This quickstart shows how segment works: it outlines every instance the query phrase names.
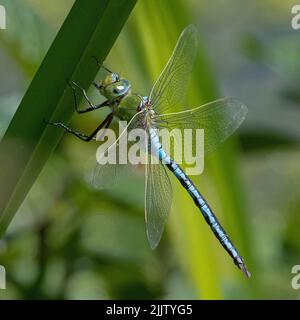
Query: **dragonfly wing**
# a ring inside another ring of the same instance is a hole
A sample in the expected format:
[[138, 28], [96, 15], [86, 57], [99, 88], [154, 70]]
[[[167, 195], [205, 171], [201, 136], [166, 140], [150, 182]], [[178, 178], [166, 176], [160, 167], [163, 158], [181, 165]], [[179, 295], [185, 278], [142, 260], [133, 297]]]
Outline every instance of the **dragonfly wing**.
[[[97, 163], [93, 173], [92, 183], [96, 188], [101, 189], [109, 189], [114, 187], [119, 177], [129, 172], [132, 168], [129, 162], [123, 163], [119, 163], [120, 156], [119, 158], [120, 153], [127, 156], [127, 150], [121, 150], [120, 146], [122, 141], [126, 140], [128, 135], [131, 130], [136, 129], [142, 129], [142, 116], [143, 111], [142, 111], [134, 115], [134, 116], [120, 134], [117, 140], [111, 143], [107, 148], [100, 145], [97, 151], [96, 157]], [[103, 138], [103, 132], [99, 132], [97, 136]], [[127, 140], [126, 143], [127, 147], [129, 143]]]
[[[193, 109], [180, 112], [158, 115], [156, 116], [157, 127], [161, 128], [178, 129], [182, 131], [185, 129], [204, 129], [204, 152], [208, 153], [213, 151], [237, 129], [245, 119], [248, 109], [241, 101], [231, 98], [224, 98], [203, 105]], [[194, 138], [192, 142], [184, 141], [184, 143], [192, 143], [192, 150], [195, 150], [196, 146], [196, 142]], [[183, 138], [183, 131], [181, 135]]]
[[162, 236], [164, 228], [166, 222], [170, 211], [172, 200], [172, 186], [168, 174], [167, 174], [165, 166], [160, 163], [158, 164], [151, 163], [151, 154], [148, 150], [148, 161], [146, 166], [145, 201], [145, 216], [147, 235], [151, 248], [154, 249], [156, 248]]
[[195, 26], [191, 25], [184, 29], [179, 38], [172, 54], [169, 60], [153, 87], [150, 94], [150, 99], [153, 105], [153, 109], [159, 114], [177, 111], [179, 111], [186, 93], [190, 76], [196, 56], [198, 40], [198, 32]]
[[92, 178], [92, 183], [96, 188], [101, 189], [111, 189], [115, 187], [116, 183], [122, 174], [124, 174], [124, 170], [128, 170], [130, 168], [125, 168], [125, 165], [115, 164], [108, 164], [110, 163], [103, 164], [99, 164], [97, 163], [94, 170]]

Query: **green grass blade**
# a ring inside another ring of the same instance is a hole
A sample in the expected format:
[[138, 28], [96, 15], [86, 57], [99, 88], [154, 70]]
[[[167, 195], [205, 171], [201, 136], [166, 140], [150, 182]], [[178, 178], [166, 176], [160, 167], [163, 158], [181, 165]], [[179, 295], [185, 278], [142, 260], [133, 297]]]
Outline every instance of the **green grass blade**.
[[48, 158], [62, 136], [62, 130], [54, 130], [43, 123], [43, 119], [52, 120], [68, 121], [74, 111], [74, 105], [71, 91], [68, 87], [66, 80], [70, 79], [81, 84], [83, 88], [88, 88], [99, 69], [91, 56], [96, 55], [100, 62], [105, 59], [116, 39], [135, 4], [137, 0], [77, 0], [71, 10], [63, 25], [34, 78], [7, 130], [0, 145], [0, 236], [5, 231], [16, 211], [24, 199]]

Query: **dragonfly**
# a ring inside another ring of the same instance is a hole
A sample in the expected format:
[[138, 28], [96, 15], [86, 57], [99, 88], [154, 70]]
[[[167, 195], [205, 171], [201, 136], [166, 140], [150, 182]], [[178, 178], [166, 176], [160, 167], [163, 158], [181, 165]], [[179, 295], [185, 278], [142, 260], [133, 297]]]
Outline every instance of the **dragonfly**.
[[[165, 128], [171, 129], [178, 128], [182, 130], [186, 128], [196, 129], [201, 128], [205, 132], [204, 147], [205, 153], [215, 150], [217, 146], [229, 137], [243, 122], [247, 113], [247, 107], [239, 100], [232, 98], [224, 98], [193, 108], [182, 107], [188, 84], [196, 57], [198, 43], [198, 31], [194, 25], [189, 25], [181, 33], [172, 54], [148, 96], [144, 96], [133, 92], [129, 81], [116, 73], [103, 66], [108, 74], [100, 83], [94, 81], [93, 84], [100, 93], [107, 100], [97, 105], [93, 104], [84, 89], [74, 82], [71, 84], [74, 94], [75, 106], [77, 113], [85, 113], [107, 106], [111, 111], [95, 130], [89, 135], [75, 131], [63, 123], [59, 122], [49, 124], [62, 127], [67, 132], [86, 142], [96, 139], [99, 132], [108, 128], [114, 118], [127, 121], [127, 126], [116, 141], [107, 149], [116, 148], [123, 133], [138, 128], [143, 129], [147, 134], [146, 148], [148, 152], [147, 157], [155, 156], [159, 161], [154, 164], [149, 160], [145, 166], [145, 220], [147, 237], [152, 249], [156, 248], [161, 239], [163, 232], [172, 204], [172, 187], [169, 174], [173, 174], [190, 196], [218, 240], [231, 257], [238, 268], [249, 278], [250, 274], [242, 257], [220, 223], [210, 206], [186, 172], [174, 159], [174, 154], [167, 153], [159, 137], [158, 130]], [[93, 183], [99, 187], [103, 187], [107, 181], [116, 179], [121, 169], [121, 164], [105, 164], [97, 163], [93, 178]], [[84, 109], [79, 109], [76, 97], [76, 89], [80, 89], [89, 106]]]

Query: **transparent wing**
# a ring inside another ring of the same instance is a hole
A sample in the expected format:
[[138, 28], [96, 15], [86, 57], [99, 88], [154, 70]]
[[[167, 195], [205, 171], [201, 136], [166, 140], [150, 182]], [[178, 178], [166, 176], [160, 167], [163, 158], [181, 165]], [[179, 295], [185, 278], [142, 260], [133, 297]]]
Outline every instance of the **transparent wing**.
[[160, 163], [158, 164], [152, 163], [151, 159], [150, 146], [148, 152], [148, 161], [146, 167], [145, 200], [145, 217], [147, 234], [148, 240], [152, 249], [156, 248], [162, 236], [165, 224], [167, 220], [170, 211], [172, 200], [172, 188], [168, 174], [167, 174], [165, 166]]
[[[156, 117], [157, 128], [180, 129], [182, 138], [184, 135], [182, 131], [185, 129], [204, 129], [204, 152], [207, 153], [211, 152], [216, 149], [218, 145], [228, 138], [240, 125], [244, 121], [248, 109], [241, 101], [231, 98], [224, 98], [203, 105], [193, 109], [180, 112], [158, 115]], [[185, 143], [191, 143], [194, 151], [197, 146], [194, 138], [192, 141], [182, 141]], [[172, 153], [171, 151], [171, 156], [175, 156]]]
[[198, 35], [196, 27], [190, 24], [188, 27], [184, 29], [179, 38], [170, 59], [152, 88], [150, 95], [150, 99], [153, 105], [153, 109], [159, 114], [171, 112], [179, 111], [186, 93], [189, 80], [195, 59], [197, 49]]
[[[127, 158], [120, 162], [120, 155], [127, 156], [127, 148], [123, 151], [121, 145], [123, 141], [127, 147], [130, 147], [127, 137], [131, 130], [136, 129], [142, 129], [143, 125], [142, 123], [143, 111], [142, 111], [134, 115], [134, 116], [120, 134], [117, 140], [116, 140], [107, 147], [101, 144], [97, 151], [96, 157], [97, 163], [93, 173], [92, 183], [96, 188], [101, 189], [108, 189], [114, 187], [119, 177], [130, 173], [132, 168], [129, 161], [126, 161]], [[100, 131], [97, 136], [97, 138], [102, 137], [105, 133]], [[109, 144], [109, 140], [107, 143]]]

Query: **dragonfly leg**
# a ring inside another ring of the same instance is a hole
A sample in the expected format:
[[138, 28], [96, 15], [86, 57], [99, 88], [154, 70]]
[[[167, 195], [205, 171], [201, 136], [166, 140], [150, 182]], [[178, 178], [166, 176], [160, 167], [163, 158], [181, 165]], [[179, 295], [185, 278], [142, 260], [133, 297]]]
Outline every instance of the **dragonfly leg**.
[[96, 56], [91, 56], [91, 58], [93, 58], [96, 62], [99, 67], [101, 67], [107, 71], [107, 72], [112, 73], [114, 73], [106, 67], [102, 64], [101, 64]]
[[[72, 88], [75, 106], [76, 111], [80, 114], [92, 111], [110, 105], [108, 101], [104, 101], [103, 103], [96, 105], [93, 104], [90, 100], [85, 90], [76, 83], [75, 82], [71, 82], [70, 84], [69, 82], [70, 87]], [[76, 91], [76, 87], [81, 90], [86, 101], [87, 101], [89, 105], [90, 106], [85, 109], [79, 109], [77, 100]]]
[[98, 85], [96, 81], [93, 81], [93, 85], [96, 89], [100, 90], [101, 89], [101, 85]]
[[[107, 72], [112, 73], [114, 73], [106, 67], [102, 64], [101, 64], [96, 56], [91, 56], [91, 58], [95, 60], [98, 66], [106, 70]], [[93, 83], [94, 87], [98, 89], [99, 90], [101, 89], [101, 85], [97, 84], [97, 83], [95, 80]]]
[[98, 131], [103, 128], [108, 128], [113, 118], [113, 113], [110, 113], [96, 129], [89, 135], [87, 135], [83, 133], [75, 131], [63, 123], [61, 122], [54, 122], [56, 123], [46, 121], [44, 120], [45, 123], [49, 125], [57, 126], [63, 128], [65, 131], [65, 133], [70, 133], [77, 137], [78, 138], [86, 142], [90, 142], [93, 138], [94, 139]]

